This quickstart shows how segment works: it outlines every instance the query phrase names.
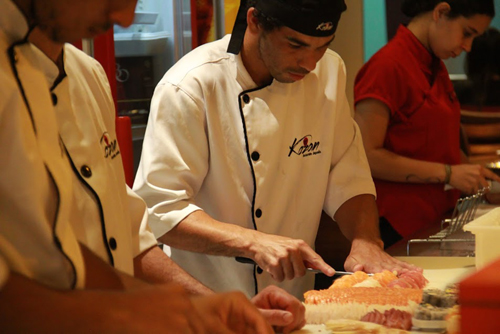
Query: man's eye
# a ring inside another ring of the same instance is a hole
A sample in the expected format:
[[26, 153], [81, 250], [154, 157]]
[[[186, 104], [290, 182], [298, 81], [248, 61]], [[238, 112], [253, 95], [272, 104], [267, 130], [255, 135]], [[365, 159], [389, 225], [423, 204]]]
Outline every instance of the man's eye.
[[291, 48], [296, 49], [298, 49], [302, 47], [301, 45], [293, 44], [289, 44]]
[[467, 38], [472, 37], [472, 33], [468, 31], [464, 31], [463, 34], [464, 37]]

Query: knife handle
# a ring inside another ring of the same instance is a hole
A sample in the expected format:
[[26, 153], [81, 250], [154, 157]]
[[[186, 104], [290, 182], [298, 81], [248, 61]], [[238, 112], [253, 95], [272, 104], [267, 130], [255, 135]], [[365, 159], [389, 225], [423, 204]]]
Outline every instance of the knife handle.
[[[256, 262], [251, 259], [243, 257], [235, 257], [236, 261], [241, 263], [257, 265]], [[322, 271], [318, 269], [308, 268], [306, 268], [306, 270], [314, 273], [322, 273]]]

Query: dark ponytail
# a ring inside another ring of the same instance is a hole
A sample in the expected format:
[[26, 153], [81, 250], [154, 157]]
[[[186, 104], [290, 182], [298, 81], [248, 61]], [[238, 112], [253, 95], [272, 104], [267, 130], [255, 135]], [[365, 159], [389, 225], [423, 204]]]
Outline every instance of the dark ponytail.
[[494, 0], [403, 0], [401, 7], [402, 13], [411, 18], [412, 18], [424, 13], [432, 11], [439, 3], [444, 2], [450, 4], [451, 10], [447, 17], [454, 18], [459, 16], [470, 17], [477, 14], [482, 14], [491, 17], [495, 16]]

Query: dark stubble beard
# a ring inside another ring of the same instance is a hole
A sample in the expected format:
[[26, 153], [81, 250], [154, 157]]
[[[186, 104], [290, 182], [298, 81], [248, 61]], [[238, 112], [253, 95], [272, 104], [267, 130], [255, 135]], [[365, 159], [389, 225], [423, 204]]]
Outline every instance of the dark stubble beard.
[[266, 42], [264, 39], [268, 38], [267, 37], [267, 32], [263, 32], [261, 36], [259, 36], [257, 45], [258, 51], [258, 55], [261, 62], [262, 62], [269, 72], [271, 76], [271, 81], [273, 79], [279, 82], [284, 83], [290, 83], [294, 81], [284, 80], [284, 79], [280, 77], [280, 75], [273, 70], [274, 68], [273, 66], [269, 66], [269, 62], [265, 60], [270, 58], [271, 57], [266, 57], [269, 55], [268, 48], [266, 48]]
[[[53, 41], [59, 43], [74, 42], [79, 39], [86, 38], [90, 38], [103, 33], [108, 30], [113, 26], [113, 22], [106, 22], [99, 25], [91, 26], [88, 28], [87, 35], [74, 37], [74, 34], [69, 34], [61, 25], [53, 25], [57, 20], [59, 15], [54, 8], [49, 11], [43, 3], [46, 0], [33, 0], [31, 7], [31, 16], [34, 22], [33, 26], [37, 26]], [[74, 0], [65, 0], [69, 2]]]
[[[43, 5], [43, 1], [38, 0], [33, 0], [31, 7], [31, 13], [33, 20], [33, 25], [38, 27], [50, 39], [55, 42], [60, 43], [65, 42], [60, 35], [60, 31], [57, 27], [49, 26], [48, 22], [56, 22], [56, 14], [53, 9], [49, 12], [43, 13], [48, 10]], [[45, 20], [41, 19], [44, 17], [48, 18]]]
[[275, 65], [271, 62], [265, 61], [265, 59], [271, 59], [271, 57], [265, 57], [271, 53], [265, 51], [270, 49], [265, 47], [266, 43], [265, 38], [267, 38], [267, 33], [263, 32], [261, 36], [259, 36], [258, 43], [257, 48], [258, 46], [258, 52], [259, 58], [264, 65], [265, 65], [269, 72], [272, 78], [273, 79], [281, 83], [293, 83], [297, 81], [290, 78], [285, 77], [282, 75], [289, 70], [292, 72], [299, 74], [307, 75], [309, 72], [302, 68], [293, 68], [291, 67], [285, 68], [280, 72], [274, 71], [279, 66], [272, 66]]

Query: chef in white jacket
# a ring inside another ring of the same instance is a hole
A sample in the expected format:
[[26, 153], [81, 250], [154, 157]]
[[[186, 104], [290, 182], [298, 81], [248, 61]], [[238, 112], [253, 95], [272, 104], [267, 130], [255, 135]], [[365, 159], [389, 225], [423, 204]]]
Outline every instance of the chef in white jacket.
[[[247, 299], [235, 293], [198, 298], [195, 303], [178, 285], [152, 286], [134, 278], [134, 257], [147, 257], [157, 249], [155, 239], [146, 226], [145, 206], [142, 200], [125, 187], [121, 158], [114, 128], [114, 108], [104, 72], [97, 62], [70, 46], [63, 47], [62, 41], [72, 37], [82, 17], [89, 19], [84, 25], [96, 24], [88, 16], [126, 25], [132, 22], [135, 0], [118, 3], [98, 2], [72, 2], [73, 12], [67, 12], [66, 2], [41, 2], [0, 0], [2, 11], [0, 15], [0, 46], [4, 51], [0, 57], [0, 76], [4, 85], [0, 91], [0, 118], [2, 157], [0, 187], [0, 321], [5, 331], [123, 331], [165, 331], [175, 333], [188, 329], [197, 333], [211, 332], [211, 328], [225, 328], [226, 324], [212, 310], [247, 322], [249, 332], [270, 332], [270, 328]], [[38, 23], [53, 40], [43, 38], [38, 30], [34, 31], [39, 49], [28, 42], [28, 24]], [[278, 290], [270, 291], [255, 305], [263, 304], [264, 299], [292, 301]], [[164, 267], [139, 268], [140, 273], [159, 270], [170, 281], [174, 281]], [[297, 324], [289, 312], [287, 323], [300, 326], [301, 318]], [[161, 265], [172, 262], [161, 252]], [[48, 11], [52, 27], [45, 26]], [[97, 30], [93, 26], [86, 34], [94, 35]], [[63, 22], [74, 14], [78, 19]], [[158, 316], [153, 312], [162, 309]], [[166, 315], [163, 308], [171, 310]], [[101, 9], [106, 10], [101, 18]]]
[[[168, 282], [178, 275], [182, 275], [183, 271], [157, 248], [157, 243], [147, 224], [147, 213], [144, 201], [125, 185], [120, 148], [117, 141], [115, 129], [115, 110], [107, 77], [102, 67], [98, 62], [70, 44], [65, 44], [63, 48], [56, 49], [63, 51], [61, 62], [65, 68], [61, 77], [60, 70], [54, 61], [37, 48], [33, 49], [51, 87], [51, 95], [62, 144], [69, 158], [73, 179], [67, 186], [72, 188], [73, 196], [72, 208], [69, 219], [78, 240], [100, 257], [103, 261], [128, 274], [138, 276], [151, 281]], [[50, 54], [52, 43], [39, 29], [34, 29], [30, 34], [30, 39], [34, 44]], [[186, 274], [181, 283], [193, 293], [204, 294], [213, 292]], [[154, 257], [164, 268], [154, 271], [155, 267], [147, 263], [148, 270], [142, 269], [142, 262], [150, 257]]]
[[[312, 249], [323, 209], [338, 222], [343, 232], [352, 242], [351, 253], [345, 263], [345, 269], [373, 271], [400, 269], [406, 265], [386, 255], [379, 237], [374, 187], [358, 128], [351, 117], [345, 93], [345, 67], [341, 58], [329, 49], [341, 14], [346, 8], [343, 0], [313, 0], [309, 1], [254, 0], [242, 2], [233, 34], [215, 42], [201, 46], [184, 57], [168, 71], [155, 89], [139, 168], [133, 188], [148, 203], [151, 228], [159, 240], [171, 246], [172, 259], [207, 286], [218, 291], [236, 288], [251, 296], [270, 284], [277, 283], [300, 299], [306, 290], [313, 288], [314, 275], [305, 275], [306, 267], [318, 268], [330, 277], [335, 271]], [[236, 257], [250, 258], [258, 265], [237, 263]]]

